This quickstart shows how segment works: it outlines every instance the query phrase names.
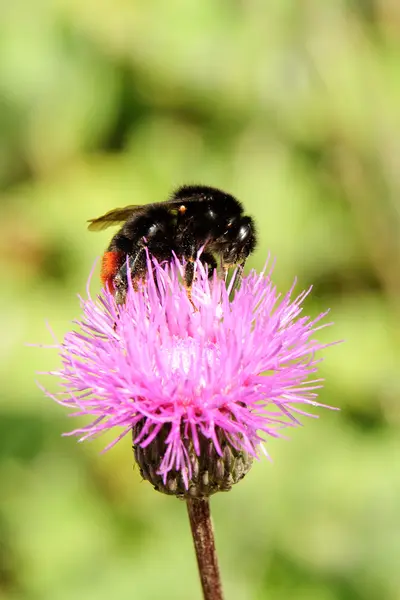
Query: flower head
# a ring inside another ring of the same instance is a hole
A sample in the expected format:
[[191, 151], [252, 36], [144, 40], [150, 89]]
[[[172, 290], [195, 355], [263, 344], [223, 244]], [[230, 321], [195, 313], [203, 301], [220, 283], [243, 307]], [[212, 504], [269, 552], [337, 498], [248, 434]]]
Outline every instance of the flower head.
[[292, 299], [293, 288], [284, 296], [279, 295], [271, 280], [271, 272], [251, 273], [243, 279], [233, 298], [230, 287], [214, 273], [211, 279], [200, 261], [195, 263], [196, 275], [190, 299], [182, 282], [182, 265], [178, 260], [166, 266], [148, 259], [148, 279], [135, 290], [130, 282], [124, 305], [118, 305], [110, 292], [105, 290], [95, 299], [82, 300], [83, 316], [78, 330], [68, 333], [59, 348], [62, 364], [61, 370], [50, 373], [59, 379], [63, 390], [52, 397], [65, 406], [73, 409], [73, 415], [92, 416], [93, 422], [71, 432], [83, 440], [115, 427], [121, 430], [113, 444], [132, 431], [135, 455], [143, 476], [165, 493], [200, 496], [228, 489], [246, 474], [253, 458], [265, 451], [263, 444], [270, 436], [279, 437], [284, 428], [299, 425], [298, 416], [307, 415], [306, 406], [323, 406], [316, 402], [316, 392], [322, 381], [312, 377], [319, 361], [315, 353], [325, 347], [313, 338], [326, 312], [313, 319], [301, 315], [303, 302], [309, 290]]

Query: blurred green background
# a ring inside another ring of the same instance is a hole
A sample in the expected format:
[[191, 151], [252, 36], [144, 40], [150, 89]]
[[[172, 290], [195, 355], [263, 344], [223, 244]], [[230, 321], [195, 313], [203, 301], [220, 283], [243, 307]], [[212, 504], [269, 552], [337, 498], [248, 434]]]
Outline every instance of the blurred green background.
[[13, 600], [201, 599], [184, 503], [154, 492], [133, 467], [128, 438], [104, 456], [99, 453], [109, 439], [82, 444], [60, 435], [75, 425], [60, 407], [45, 398], [35, 385], [36, 371], [56, 368], [58, 361], [55, 351], [24, 346], [25, 342], [53, 343], [44, 323], [47, 319], [60, 339], [80, 312], [76, 293], [84, 294], [88, 273], [111, 235], [87, 233], [85, 221], [119, 205], [162, 200], [182, 182], [216, 185], [238, 196], [259, 224], [260, 244], [249, 265], [260, 269], [269, 249], [277, 259], [275, 279], [284, 292], [297, 274], [301, 289], [313, 282], [314, 292], [305, 309], [313, 315], [330, 306], [335, 324], [320, 339], [347, 339], [346, 344], [327, 349], [321, 371], [327, 382], [320, 401], [341, 407], [341, 413], [319, 410], [320, 420], [305, 420], [305, 428], [291, 432], [290, 440], [269, 443], [274, 462], [261, 461], [229, 495], [220, 494], [211, 500], [227, 599], [368, 600], [400, 599], [400, 441], [399, 437], [400, 239], [400, 7], [398, 0], [85, 0], [2, 0], [0, 7], [0, 253], [2, 284], [0, 320], [0, 599]]

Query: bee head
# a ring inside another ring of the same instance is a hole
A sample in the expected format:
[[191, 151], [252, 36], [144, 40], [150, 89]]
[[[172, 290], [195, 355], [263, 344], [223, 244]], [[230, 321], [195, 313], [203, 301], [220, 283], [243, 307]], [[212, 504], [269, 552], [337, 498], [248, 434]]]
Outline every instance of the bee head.
[[256, 236], [254, 222], [252, 218], [247, 216], [243, 216], [230, 222], [227, 230], [223, 236], [220, 244], [221, 248], [221, 253], [223, 262], [228, 265], [232, 265], [244, 262], [250, 253], [254, 250], [256, 243]]

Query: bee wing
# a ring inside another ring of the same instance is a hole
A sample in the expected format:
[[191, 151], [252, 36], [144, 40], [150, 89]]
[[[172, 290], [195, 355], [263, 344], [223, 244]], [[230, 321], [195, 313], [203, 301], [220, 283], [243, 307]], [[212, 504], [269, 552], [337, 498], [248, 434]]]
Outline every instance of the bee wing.
[[112, 210], [97, 218], [88, 220], [88, 230], [93, 231], [100, 231], [124, 222], [131, 216], [136, 213], [144, 210], [149, 206], [168, 206], [169, 210], [174, 213], [178, 213], [180, 208], [185, 204], [198, 201], [198, 197], [196, 196], [186, 198], [178, 199], [173, 198], [169, 200], [161, 202], [144, 205], [131, 205], [121, 208], [117, 208]]
[[131, 215], [143, 209], [143, 206], [139, 205], [129, 205], [129, 206], [114, 209], [97, 218], [92, 219], [88, 220], [88, 230], [93, 231], [101, 231], [107, 228], [126, 221]]

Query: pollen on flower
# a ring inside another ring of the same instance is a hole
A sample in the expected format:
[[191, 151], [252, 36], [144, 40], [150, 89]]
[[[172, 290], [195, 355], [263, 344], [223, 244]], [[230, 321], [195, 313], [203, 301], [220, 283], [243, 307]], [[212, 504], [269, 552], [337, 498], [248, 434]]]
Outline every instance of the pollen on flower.
[[111, 446], [127, 434], [132, 434], [135, 457], [143, 477], [151, 482], [158, 491], [182, 497], [201, 497], [228, 490], [248, 472], [254, 459], [266, 452], [263, 444], [271, 437], [280, 437], [283, 429], [299, 425], [299, 417], [308, 415], [307, 406], [324, 406], [315, 400], [322, 381], [315, 376], [320, 358], [315, 355], [326, 346], [313, 339], [315, 331], [330, 324], [320, 324], [327, 312], [313, 318], [301, 315], [303, 302], [309, 290], [292, 299], [293, 288], [284, 296], [279, 295], [271, 280], [271, 272], [251, 273], [243, 279], [233, 298], [229, 286], [214, 274], [211, 279], [200, 261], [195, 262], [196, 276], [189, 301], [182, 279], [182, 265], [176, 260], [174, 264], [161, 265], [149, 259], [147, 280], [136, 289], [129, 285], [124, 306], [117, 304], [110, 289], [104, 289], [98, 298], [82, 300], [83, 315], [79, 323], [79, 331], [68, 332], [59, 348], [63, 366], [56, 374], [62, 389], [55, 395], [47, 394], [80, 416], [91, 417], [91, 422], [71, 432], [82, 440], [112, 429], [120, 431]]

